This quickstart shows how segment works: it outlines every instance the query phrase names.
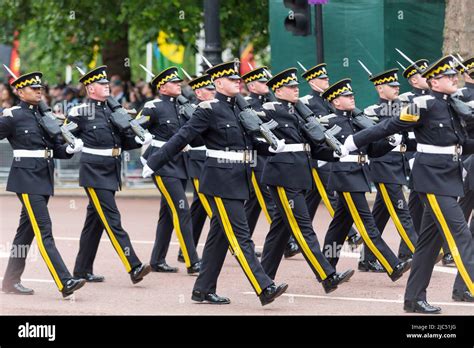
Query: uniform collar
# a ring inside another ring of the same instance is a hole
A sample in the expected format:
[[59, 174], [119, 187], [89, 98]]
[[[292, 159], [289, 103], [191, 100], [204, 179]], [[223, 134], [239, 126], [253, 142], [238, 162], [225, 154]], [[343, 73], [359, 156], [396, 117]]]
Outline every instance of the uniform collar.
[[219, 92], [217, 92], [215, 98], [221, 101], [228, 103], [228, 104], [233, 106], [235, 103], [235, 97], [230, 97], [223, 94]]
[[447, 99], [451, 96], [448, 94], [431, 90], [430, 94], [435, 97], [435, 98], [445, 100], [449, 100]]
[[425, 89], [413, 88], [412, 90], [414, 94], [418, 96], [427, 94], [428, 92], [429, 91]]
[[334, 113], [339, 116], [349, 117], [352, 116], [352, 111], [338, 110], [340, 109], [335, 108], [335, 112]]
[[101, 101], [90, 98], [89, 101], [90, 104], [93, 104], [99, 107], [102, 107], [106, 105], [106, 101]]
[[294, 107], [294, 103], [289, 102], [289, 101], [277, 98], [277, 101], [286, 108], [288, 109]]
[[319, 97], [317, 98], [323, 99], [322, 96], [322, 92], [319, 92], [315, 90], [312, 90], [311, 96], [312, 95], [314, 97]]
[[474, 89], [474, 83], [466, 82], [465, 83], [465, 87], [470, 89]]
[[250, 96], [253, 99], [257, 99], [263, 102], [264, 100], [265, 102], [265, 95], [257, 94], [252, 92], [251, 91]]
[[37, 105], [33, 105], [28, 103], [24, 101], [20, 101], [20, 104], [19, 105], [23, 108], [28, 109], [33, 111], [37, 111], [38, 110], [38, 106]]
[[173, 103], [176, 101], [176, 97], [165, 95], [164, 96], [163, 94], [158, 97], [163, 101], [167, 101]]

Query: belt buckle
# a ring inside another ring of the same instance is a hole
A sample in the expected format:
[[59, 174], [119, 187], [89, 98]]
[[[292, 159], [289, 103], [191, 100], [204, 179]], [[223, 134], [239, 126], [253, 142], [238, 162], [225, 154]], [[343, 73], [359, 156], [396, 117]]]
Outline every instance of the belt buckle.
[[52, 156], [52, 150], [48, 149], [45, 149], [44, 156], [45, 159], [51, 158]]
[[244, 150], [243, 154], [244, 159], [244, 163], [250, 163], [251, 159], [251, 152], [248, 150]]
[[405, 144], [400, 144], [400, 152], [405, 153], [407, 149], [407, 145]]
[[453, 156], [453, 161], [456, 162], [458, 161], [461, 153], [462, 153], [462, 149], [460, 145], [455, 145], [455, 152]]
[[113, 148], [112, 151], [112, 156], [115, 157], [119, 156], [120, 154], [120, 148]]
[[364, 155], [358, 155], [358, 163], [361, 164], [365, 164], [366, 162], [366, 156]]
[[303, 146], [303, 150], [307, 152], [310, 152], [311, 150], [310, 144], [306, 143], [304, 143]]

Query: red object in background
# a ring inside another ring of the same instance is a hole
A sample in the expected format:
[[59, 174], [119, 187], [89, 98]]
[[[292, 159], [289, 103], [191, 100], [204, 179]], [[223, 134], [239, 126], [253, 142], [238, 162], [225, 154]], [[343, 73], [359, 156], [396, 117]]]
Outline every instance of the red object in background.
[[[18, 40], [19, 32], [15, 30], [14, 37], [14, 38], [12, 46], [12, 51], [11, 51], [9, 67], [12, 71], [17, 77], [21, 75], [20, 72], [20, 66], [19, 45], [19, 38]], [[9, 79], [10, 84], [14, 79], [13, 77]]]
[[252, 70], [249, 65], [250, 64], [254, 69], [256, 68], [256, 64], [254, 59], [253, 48], [253, 44], [249, 43], [242, 52], [240, 59], [240, 74], [241, 76]]

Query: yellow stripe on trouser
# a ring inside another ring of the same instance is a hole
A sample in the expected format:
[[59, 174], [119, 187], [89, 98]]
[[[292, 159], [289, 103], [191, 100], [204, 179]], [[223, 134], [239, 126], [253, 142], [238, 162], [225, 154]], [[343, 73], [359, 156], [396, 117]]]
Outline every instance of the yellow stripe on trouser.
[[241, 266], [256, 292], [258, 296], [263, 292], [249, 265], [234, 233], [224, 205], [220, 197], [214, 197], [217, 207], [222, 223], [224, 231], [226, 234], [230, 245]]
[[251, 179], [255, 192], [258, 202], [266, 217], [269, 224], [271, 224], [272, 220], [267, 209], [265, 202], [255, 175], [254, 171], [252, 171]]
[[309, 247], [306, 241], [303, 236], [296, 220], [293, 213], [285, 191], [283, 187], [277, 187], [278, 192], [281, 203], [283, 207], [292, 230], [293, 234], [305, 255], [311, 264], [316, 270], [322, 280], [326, 280], [327, 276], [324, 270], [321, 266], [313, 253]]
[[[474, 285], [465, 267], [460, 255], [455, 241], [450, 230], [448, 225], [440, 208], [435, 195], [433, 194], [426, 194], [431, 207], [440, 225], [445, 236], [451, 253], [454, 259], [456, 265], [460, 274], [467, 286], [472, 295], [474, 293]], [[467, 257], [471, 257], [469, 254]]]
[[131, 272], [132, 268], [122, 248], [116, 238], [109, 225], [101, 206], [97, 194], [93, 188], [88, 187], [87, 189], [92, 200], [94, 206], [101, 220], [110, 239], [114, 248], [118, 254], [121, 260], [125, 266], [127, 272]]
[[318, 191], [322, 199], [324, 204], [329, 212], [330, 216], [333, 217], [335, 213], [333, 208], [327, 195], [327, 193], [322, 182], [316, 169], [312, 167], [312, 175]]
[[173, 222], [173, 226], [177, 233], [178, 239], [183, 255], [185, 262], [186, 267], [191, 267], [191, 263], [185, 242], [183, 237], [179, 220], [179, 216], [177, 212], [176, 208], [171, 197], [164, 184], [161, 177], [157, 175], [154, 177], [157, 185], [159, 189], [165, 198], [172, 212]]
[[365, 226], [353, 201], [350, 192], [343, 192], [343, 195], [348, 206], [352, 217], [357, 228], [366, 244], [375, 256], [380, 262], [386, 270], [387, 270], [388, 274], [393, 274], [393, 269], [389, 263], [386, 259], [377, 248], [372, 241], [369, 236], [366, 230]]
[[22, 194], [22, 198], [26, 209], [35, 235], [37, 240], [38, 247], [43, 258], [44, 259], [49, 270], [52, 275], [55, 282], [57, 286], [60, 291], [63, 289], [63, 285], [58, 275], [44, 246], [41, 233], [37, 221], [30, 203], [28, 194]]
[[195, 187], [195, 189], [198, 195], [199, 200], [200, 200], [209, 218], [212, 218], [212, 211], [208, 201], [204, 194], [200, 193], [199, 188], [199, 181], [197, 178], [193, 178], [193, 182]]
[[397, 214], [384, 183], [379, 183], [380, 190], [387, 209], [395, 225], [397, 230], [404, 242], [405, 242], [412, 253], [416, 250], [408, 235]]

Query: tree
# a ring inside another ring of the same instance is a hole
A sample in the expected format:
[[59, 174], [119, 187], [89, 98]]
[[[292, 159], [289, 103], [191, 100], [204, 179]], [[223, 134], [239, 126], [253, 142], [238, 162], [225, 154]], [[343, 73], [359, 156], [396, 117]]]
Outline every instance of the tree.
[[[96, 1], [90, 0], [1, 0], [0, 5], [0, 26], [5, 29], [0, 33], [0, 43], [12, 43], [14, 29], [20, 31], [21, 53], [23, 58], [22, 67], [40, 69], [57, 82], [57, 75], [63, 73], [65, 65], [80, 63], [87, 64], [94, 58], [94, 46], [99, 46], [102, 54], [102, 62], [108, 66], [110, 74], [119, 73], [124, 81], [130, 80], [130, 47], [145, 47], [146, 42], [155, 41], [160, 30], [166, 32], [169, 40], [175, 43], [187, 45], [196, 41], [202, 25], [202, 0], [163, 0], [159, 1], [137, 0]], [[237, 57], [241, 46], [247, 40], [253, 40], [256, 53], [263, 52], [268, 43], [268, 0], [252, 1], [226, 0], [221, 3], [222, 39], [223, 45], [230, 48]]]

